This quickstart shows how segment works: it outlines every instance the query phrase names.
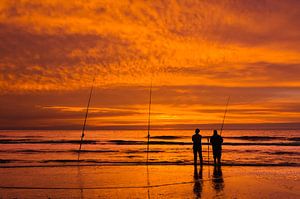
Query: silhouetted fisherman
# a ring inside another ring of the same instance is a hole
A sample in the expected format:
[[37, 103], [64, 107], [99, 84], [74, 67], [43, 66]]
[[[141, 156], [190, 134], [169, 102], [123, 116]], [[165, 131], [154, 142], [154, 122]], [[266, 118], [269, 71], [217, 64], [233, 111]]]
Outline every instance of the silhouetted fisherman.
[[214, 130], [213, 136], [211, 136], [210, 141], [210, 142], [212, 145], [213, 151], [214, 163], [216, 166], [216, 159], [219, 165], [221, 164], [221, 160], [222, 148], [223, 138], [219, 135], [218, 134], [217, 130]]
[[196, 167], [197, 163], [197, 155], [199, 154], [200, 163], [201, 167], [203, 165], [202, 150], [202, 142], [201, 144], [202, 137], [199, 133], [200, 131], [201, 130], [197, 129], [196, 128], [195, 133], [192, 137], [193, 145], [194, 160], [194, 164]]

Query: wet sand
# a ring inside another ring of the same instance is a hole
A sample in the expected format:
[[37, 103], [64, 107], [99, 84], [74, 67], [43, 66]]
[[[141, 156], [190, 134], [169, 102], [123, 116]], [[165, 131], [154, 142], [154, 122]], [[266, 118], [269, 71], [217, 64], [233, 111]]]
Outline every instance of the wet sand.
[[75, 166], [57, 167], [39, 167], [17, 168], [0, 168], [0, 198], [202, 198], [300, 198], [300, 167], [279, 167], [270, 166], [266, 167], [224, 166], [220, 169], [212, 166], [203, 166], [201, 173], [199, 165], [196, 174], [193, 166], [189, 165], [180, 166], [174, 165], [153, 165], [148, 167], [149, 176], [147, 176], [147, 166], [85, 166], [79, 167]]

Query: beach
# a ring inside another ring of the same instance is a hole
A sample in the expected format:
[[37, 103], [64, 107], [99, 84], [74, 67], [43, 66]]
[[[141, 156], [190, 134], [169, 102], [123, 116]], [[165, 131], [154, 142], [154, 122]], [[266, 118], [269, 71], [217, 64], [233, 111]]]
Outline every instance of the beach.
[[156, 165], [148, 166], [148, 176], [147, 173], [147, 166], [69, 166], [33, 167], [1, 168], [0, 177], [0, 192], [1, 198], [300, 198], [300, 167], [274, 166], [261, 167], [259, 166], [222, 166], [220, 170], [216, 171], [213, 166], [202, 166], [202, 174], [198, 165], [197, 169], [197, 175], [195, 175], [194, 166], [188, 165]]

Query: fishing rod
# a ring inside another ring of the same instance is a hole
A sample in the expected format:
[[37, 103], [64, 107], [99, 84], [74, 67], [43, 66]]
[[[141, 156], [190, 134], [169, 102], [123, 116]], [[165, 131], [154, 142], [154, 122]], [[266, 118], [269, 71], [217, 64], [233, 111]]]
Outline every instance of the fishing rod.
[[149, 93], [149, 99], [148, 116], [148, 125], [147, 132], [148, 130], [147, 141], [147, 179], [148, 195], [148, 199], [150, 199], [150, 192], [149, 188], [150, 184], [149, 173], [148, 163], [149, 157], [149, 153], [150, 137], [150, 127], [151, 123], [150, 122], [151, 116], [151, 112], [152, 96], [152, 80], [151, 78], [151, 83]]
[[81, 137], [78, 153], [78, 160], [79, 162], [81, 148], [82, 148], [83, 139], [85, 135], [86, 124], [89, 110], [91, 99], [94, 87], [95, 80], [96, 78], [96, 74], [93, 79], [92, 85], [90, 91], [89, 97], [87, 105], [85, 117], [83, 125]]
[[227, 100], [226, 106], [223, 118], [222, 126], [221, 127], [220, 134], [221, 136], [222, 132], [224, 125], [226, 115], [228, 108], [229, 101], [230, 99], [230, 95]]
[[209, 154], [211, 153], [209, 153], [210, 149], [209, 151], [210, 147], [209, 149], [210, 142], [209, 141], [209, 137], [207, 138], [208, 144], [208, 165], [207, 163], [208, 169], [208, 180], [210, 177], [210, 168], [209, 164], [210, 162], [210, 158]]
[[151, 112], [152, 96], [152, 79], [151, 82], [149, 93], [149, 100], [148, 115], [148, 125], [147, 129], [148, 133], [147, 138], [147, 166], [148, 164], [148, 156], [149, 158], [148, 154], [149, 152], [150, 136], [150, 127], [151, 123], [150, 122], [151, 116]]
[[209, 137], [207, 137], [208, 145], [208, 164], [209, 166], [210, 159], [209, 152], [209, 148], [210, 142], [209, 141]]

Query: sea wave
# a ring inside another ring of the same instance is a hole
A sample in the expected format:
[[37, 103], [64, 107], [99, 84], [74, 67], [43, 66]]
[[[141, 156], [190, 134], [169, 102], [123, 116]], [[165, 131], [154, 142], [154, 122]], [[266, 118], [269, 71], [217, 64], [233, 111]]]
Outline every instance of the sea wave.
[[[0, 165], [0, 168], [8, 168], [31, 167], [63, 167], [68, 166], [66, 167], [77, 166], [118, 166], [137, 165], [135, 166], [144, 165], [160, 166], [167, 165], [193, 165], [193, 161], [180, 161], [182, 160], [174, 161], [157, 161], [153, 162], [139, 161], [100, 161], [92, 159], [83, 160], [71, 159], [57, 159], [53, 160], [44, 160], [37, 162], [32, 162], [31, 164], [5, 165]], [[294, 166], [299, 167], [300, 165], [299, 163], [283, 162], [276, 163], [260, 162], [240, 162], [224, 161], [223, 163], [222, 161], [222, 166], [252, 166], [256, 167], [263, 166]], [[204, 162], [203, 165], [213, 165], [213, 162]], [[5, 161], [11, 163], [13, 162], [13, 160], [9, 162], [8, 160], [2, 160], [0, 161]]]
[[[255, 136], [249, 138], [249, 136], [244, 136], [246, 137], [242, 137], [242, 139], [249, 140], [249, 142], [224, 142], [223, 145], [238, 146], [255, 146], [253, 145], [262, 146], [300, 146], [300, 141], [298, 141], [298, 138], [290, 138], [289, 137], [287, 141], [267, 142], [253, 142], [256, 141], [260, 141], [270, 139], [268, 138], [255, 138]], [[69, 144], [78, 145], [82, 142], [79, 140], [51, 140], [29, 139], [0, 139], [0, 144]], [[82, 144], [89, 145], [94, 145], [98, 144], [103, 145], [111, 144], [120, 145], [147, 145], [148, 143], [145, 139], [144, 141], [138, 140], [109, 140], [105, 141], [91, 140], [84, 140], [83, 139]], [[192, 142], [179, 141], [157, 140], [150, 140], [149, 143], [151, 145], [192, 145]], [[208, 145], [208, 143], [203, 141], [202, 145]], [[26, 151], [29, 152], [35, 152], [33, 151]], [[240, 136], [239, 139], [241, 138]]]
[[[224, 142], [223, 145], [238, 146], [251, 146], [255, 145], [260, 146], [300, 146], [300, 142], [271, 142], [267, 143], [259, 142]], [[147, 141], [143, 141], [125, 140], [110, 140], [107, 142], [112, 143], [113, 143], [117, 145], [147, 145], [148, 143]], [[166, 141], [150, 141], [149, 144], [152, 145], [192, 145], [192, 142], [184, 142]], [[201, 144], [203, 145], [207, 145], [209, 144], [205, 142]]]
[[[154, 139], [170, 140], [178, 139], [187, 138], [191, 136], [176, 136], [168, 135], [165, 135], [161, 136], [152, 136], [149, 138]], [[146, 136], [145, 138], [147, 138]]]
[[99, 142], [95, 140], [82, 140], [84, 141], [76, 140], [48, 140], [30, 139], [0, 139], [0, 144], [81, 144], [79, 143], [86, 144], [96, 144]]

